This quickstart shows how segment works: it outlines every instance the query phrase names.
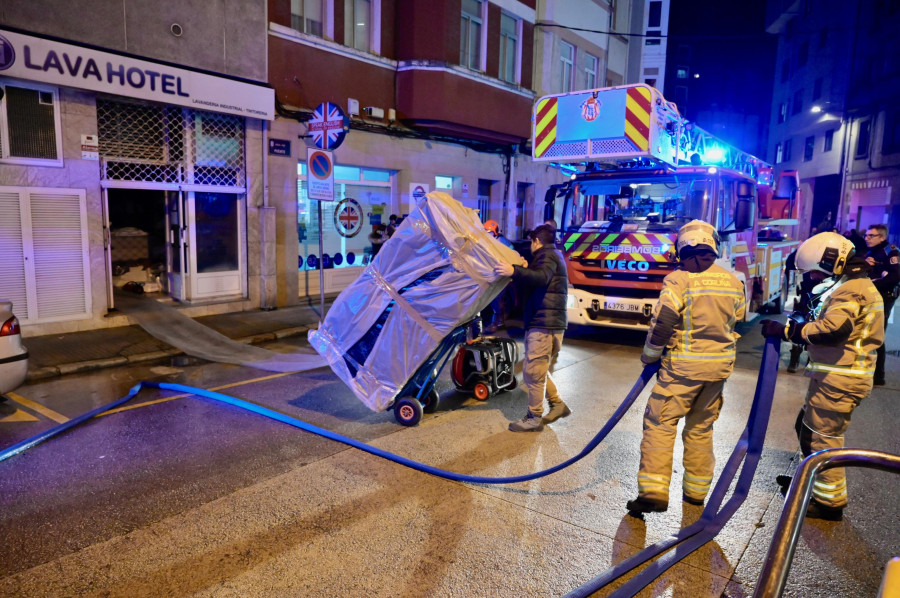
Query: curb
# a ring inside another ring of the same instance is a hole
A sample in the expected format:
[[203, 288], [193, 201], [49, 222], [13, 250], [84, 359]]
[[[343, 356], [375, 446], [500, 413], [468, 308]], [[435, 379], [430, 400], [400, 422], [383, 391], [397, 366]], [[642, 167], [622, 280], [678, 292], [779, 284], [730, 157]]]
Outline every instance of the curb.
[[[62, 364], [53, 366], [46, 366], [27, 371], [26, 382], [37, 381], [70, 374], [80, 373], [119, 366], [136, 364], [184, 354], [182, 350], [175, 348], [155, 351], [127, 356], [120, 356]], [[305, 334], [310, 328], [306, 325], [278, 330], [273, 332], [256, 334], [232, 340], [245, 344], [258, 344], [301, 335]]]

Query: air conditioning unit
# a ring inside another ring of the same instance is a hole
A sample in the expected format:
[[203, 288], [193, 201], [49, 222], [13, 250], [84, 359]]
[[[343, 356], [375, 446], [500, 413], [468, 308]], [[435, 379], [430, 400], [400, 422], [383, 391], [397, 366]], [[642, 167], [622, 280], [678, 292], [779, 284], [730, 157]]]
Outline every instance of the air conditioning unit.
[[371, 118], [376, 119], [384, 119], [384, 110], [379, 107], [365, 107], [364, 110], [365, 114]]

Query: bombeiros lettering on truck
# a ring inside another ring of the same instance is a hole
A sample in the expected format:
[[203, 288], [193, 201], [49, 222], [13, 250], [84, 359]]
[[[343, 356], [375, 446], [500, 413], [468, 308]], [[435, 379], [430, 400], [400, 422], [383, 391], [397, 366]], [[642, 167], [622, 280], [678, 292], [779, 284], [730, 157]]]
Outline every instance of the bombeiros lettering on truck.
[[569, 180], [547, 189], [544, 218], [561, 218], [559, 242], [567, 262], [570, 285], [568, 313], [570, 323], [626, 328], [647, 328], [665, 276], [677, 266], [675, 243], [679, 227], [696, 218], [714, 224], [720, 238], [720, 264], [743, 281], [751, 310], [780, 309], [787, 289], [783, 272], [784, 260], [799, 243], [783, 236], [797, 225], [800, 197], [797, 171], [784, 171], [775, 177], [772, 165], [730, 145], [681, 117], [676, 107], [650, 86], [639, 84], [550, 95], [537, 100], [533, 115], [533, 160], [549, 162], [570, 176]]

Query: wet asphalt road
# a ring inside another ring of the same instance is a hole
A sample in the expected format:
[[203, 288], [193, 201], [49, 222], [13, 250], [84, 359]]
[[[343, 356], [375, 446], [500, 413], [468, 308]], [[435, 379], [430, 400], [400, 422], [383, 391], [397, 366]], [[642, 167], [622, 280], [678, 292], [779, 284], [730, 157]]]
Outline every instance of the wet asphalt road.
[[[127, 405], [0, 464], [0, 595], [212, 595], [359, 596], [382, 595], [548, 596], [564, 594], [618, 561], [697, 519], [699, 509], [678, 506], [641, 522], [625, 515], [622, 503], [633, 496], [643, 396], [584, 468], [513, 486], [471, 486], [437, 480], [262, 417], [203, 399], [147, 389]], [[440, 381], [441, 407], [415, 428], [399, 427], [391, 412], [372, 413], [326, 368], [289, 376], [188, 359], [70, 376], [26, 385], [16, 393], [47, 409], [29, 421], [0, 422], [0, 446], [8, 446], [56, 424], [50, 417], [71, 418], [123, 395], [140, 380], [175, 382], [239, 396], [328, 429], [447, 469], [492, 475], [512, 475], [550, 466], [581, 450], [637, 377], [643, 333], [571, 330], [554, 377], [575, 413], [535, 436], [506, 433], [505, 424], [521, 416], [526, 398], [521, 389], [480, 402], [454, 390], [445, 372]], [[772, 478], [795, 467], [792, 421], [805, 393], [806, 379], [781, 372], [766, 449], [748, 502], [715, 541], [649, 586], [643, 596], [742, 596], [751, 594], [783, 503]], [[900, 554], [900, 478], [886, 473], [850, 469], [851, 506], [843, 523], [814, 522], [805, 525], [786, 596], [874, 596], [887, 558]], [[747, 326], [726, 406], [715, 433], [719, 470], [745, 423], [763, 345], [755, 327]], [[846, 445], [900, 453], [896, 424], [897, 388], [881, 388], [856, 411]], [[284, 352], [306, 343], [298, 338], [270, 346]], [[147, 586], [117, 580], [148, 577]], [[0, 404], [0, 420], [17, 405]], [[680, 462], [677, 458], [672, 496], [676, 496]], [[225, 537], [227, 548], [214, 548]]]

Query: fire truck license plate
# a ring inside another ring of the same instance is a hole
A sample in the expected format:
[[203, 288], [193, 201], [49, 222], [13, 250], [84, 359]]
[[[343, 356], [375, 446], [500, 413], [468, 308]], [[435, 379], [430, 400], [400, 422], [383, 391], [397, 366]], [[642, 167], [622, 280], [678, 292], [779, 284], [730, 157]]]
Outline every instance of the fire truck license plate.
[[642, 311], [639, 305], [613, 300], [609, 300], [604, 302], [604, 309], [608, 310], [632, 312], [636, 313]]

